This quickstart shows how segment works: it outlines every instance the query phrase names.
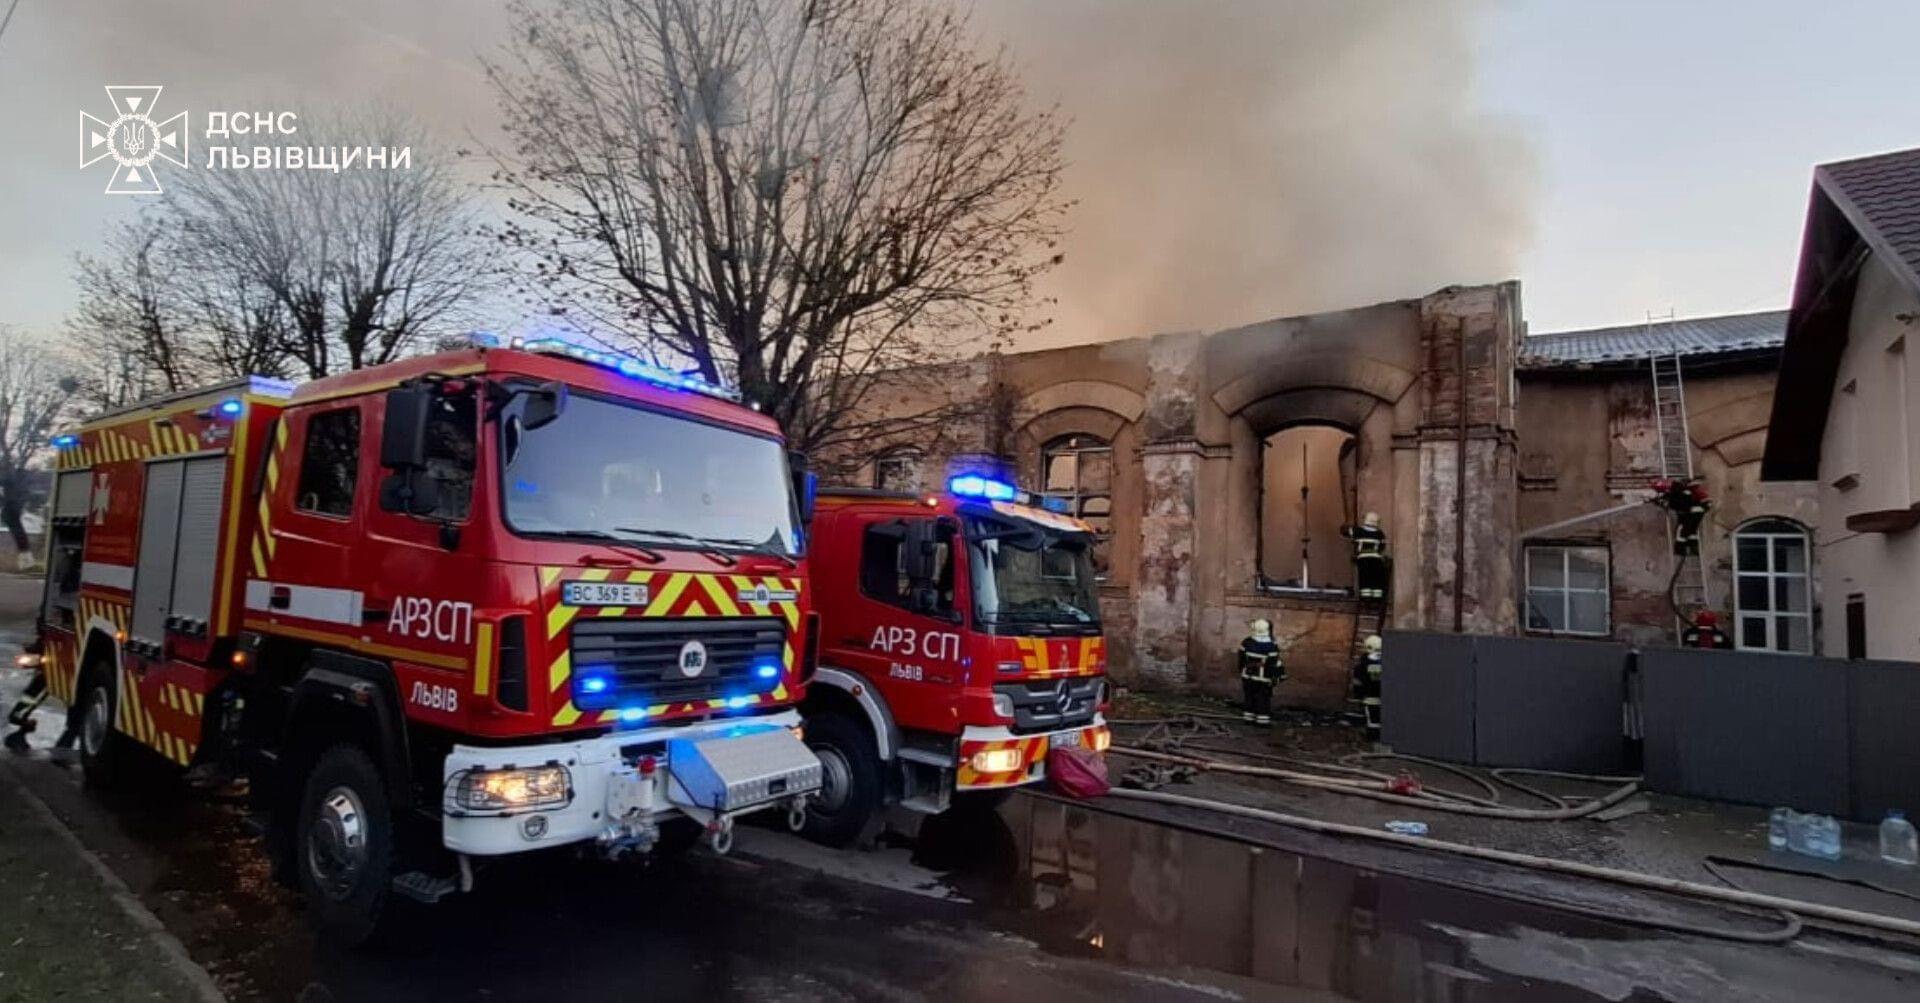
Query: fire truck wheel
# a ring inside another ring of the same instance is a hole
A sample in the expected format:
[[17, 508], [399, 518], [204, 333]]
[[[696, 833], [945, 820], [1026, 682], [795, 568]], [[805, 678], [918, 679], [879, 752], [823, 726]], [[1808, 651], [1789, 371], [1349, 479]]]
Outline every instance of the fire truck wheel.
[[805, 731], [806, 744], [816, 753], [822, 765], [822, 787], [818, 795], [810, 800], [802, 833], [809, 840], [831, 847], [846, 847], [858, 838], [878, 806], [881, 798], [881, 773], [873, 741], [862, 726], [839, 714], [827, 714], [807, 720]]
[[307, 776], [297, 822], [295, 860], [300, 882], [317, 926], [324, 934], [344, 944], [359, 944], [373, 937], [391, 906], [389, 900], [394, 844], [392, 818], [382, 778], [368, 755], [357, 745], [339, 744], [324, 750]]
[[107, 788], [114, 784], [127, 754], [126, 738], [115, 729], [116, 696], [112, 684], [113, 672], [101, 664], [92, 668], [83, 675], [87, 681], [85, 693], [80, 705], [80, 755], [84, 780], [90, 787]]

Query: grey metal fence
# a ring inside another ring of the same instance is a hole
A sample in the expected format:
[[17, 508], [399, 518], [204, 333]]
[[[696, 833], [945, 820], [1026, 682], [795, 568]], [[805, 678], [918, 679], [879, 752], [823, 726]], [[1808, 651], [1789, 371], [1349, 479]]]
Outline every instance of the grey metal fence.
[[[1388, 631], [1383, 680], [1383, 739], [1398, 751], [1467, 763], [1609, 773], [1631, 766], [1623, 718], [1630, 708], [1644, 725], [1643, 764], [1647, 787], [1657, 792], [1762, 805], [1784, 804], [1873, 822], [1891, 806], [1920, 811], [1920, 665], [1676, 648], [1633, 649], [1616, 643]], [[1634, 672], [1639, 680], [1629, 708], [1628, 680]]]

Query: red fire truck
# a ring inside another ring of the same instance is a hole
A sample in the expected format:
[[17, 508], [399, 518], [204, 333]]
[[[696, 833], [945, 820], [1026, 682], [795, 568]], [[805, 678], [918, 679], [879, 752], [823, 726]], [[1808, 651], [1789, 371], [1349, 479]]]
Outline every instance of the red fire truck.
[[475, 859], [576, 843], [617, 855], [709, 838], [724, 852], [738, 815], [781, 808], [797, 828], [820, 766], [799, 739], [796, 705], [812, 666], [809, 591], [800, 545], [812, 480], [785, 450], [776, 424], [716, 387], [630, 359], [549, 340], [510, 348], [478, 347], [400, 361], [294, 386], [258, 378], [152, 400], [102, 417], [58, 438], [46, 590], [36, 646], [52, 693], [67, 702], [89, 782], [110, 783], [139, 749], [211, 776], [245, 775], [280, 876], [303, 887], [321, 928], [349, 941], [372, 933], [395, 895], [429, 901], [471, 886]]
[[821, 793], [809, 803], [805, 834], [831, 846], [858, 839], [878, 809], [893, 802], [926, 813], [944, 811], [955, 797], [1005, 790], [1044, 779], [1049, 749], [1070, 743], [1104, 753], [1110, 741], [1102, 713], [1107, 703], [1106, 655], [1097, 603], [1091, 527], [996, 479], [969, 474], [950, 479], [947, 492], [922, 496], [837, 489], [821, 493], [810, 542], [821, 637], [820, 665], [805, 702], [806, 738], [824, 767]]

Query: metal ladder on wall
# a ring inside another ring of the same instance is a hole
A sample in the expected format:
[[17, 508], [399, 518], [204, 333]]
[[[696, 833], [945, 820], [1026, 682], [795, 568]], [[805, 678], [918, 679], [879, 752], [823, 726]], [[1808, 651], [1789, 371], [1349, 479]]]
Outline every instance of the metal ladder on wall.
[[[1649, 356], [1662, 476], [1673, 479], [1691, 479], [1694, 475], [1687, 418], [1681, 356], [1674, 354]], [[1700, 610], [1708, 607], [1707, 587], [1702, 556], [1698, 552], [1673, 559], [1682, 565], [1673, 571], [1673, 601], [1681, 610]], [[1669, 516], [1670, 543], [1675, 520]]]

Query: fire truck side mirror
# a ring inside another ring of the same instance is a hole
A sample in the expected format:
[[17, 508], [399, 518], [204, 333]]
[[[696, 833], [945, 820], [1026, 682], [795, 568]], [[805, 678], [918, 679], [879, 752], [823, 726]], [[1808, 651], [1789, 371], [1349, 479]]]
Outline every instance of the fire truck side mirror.
[[403, 472], [424, 467], [426, 450], [426, 430], [433, 400], [433, 388], [426, 386], [417, 385], [397, 388], [386, 394], [381, 451], [381, 463], [383, 467]]
[[520, 417], [521, 427], [526, 430], [535, 430], [552, 422], [565, 410], [568, 402], [567, 385], [557, 382], [548, 382], [526, 392], [526, 401]]
[[933, 561], [935, 549], [935, 522], [927, 519], [914, 519], [907, 521], [903, 553], [903, 568], [910, 582], [918, 587], [930, 581], [933, 576]]
[[791, 450], [788, 454], [790, 474], [802, 524], [810, 524], [815, 508], [818, 476], [808, 469], [808, 459], [805, 453]]

